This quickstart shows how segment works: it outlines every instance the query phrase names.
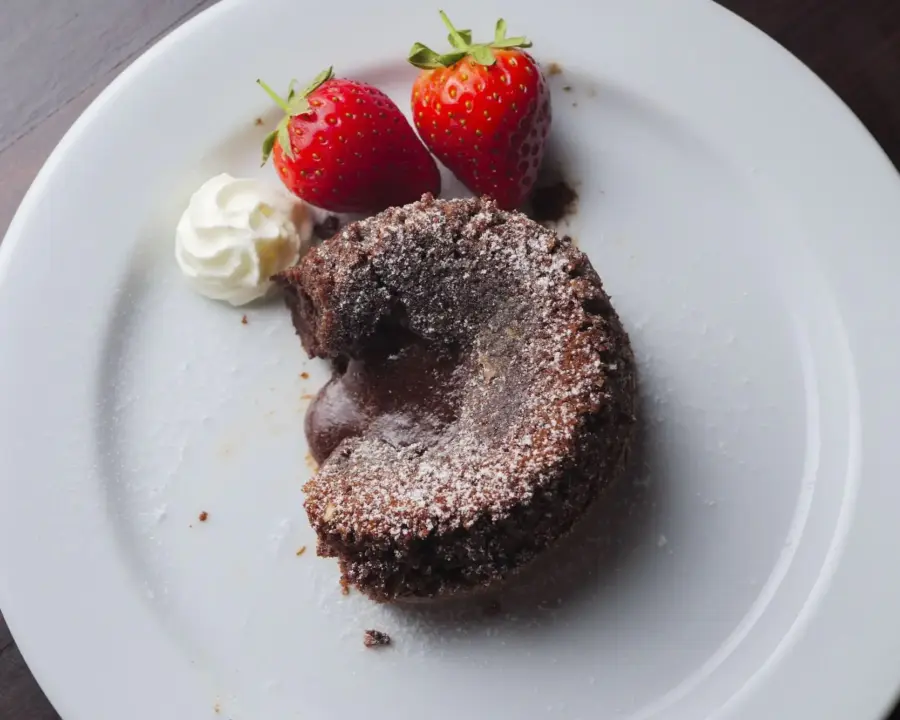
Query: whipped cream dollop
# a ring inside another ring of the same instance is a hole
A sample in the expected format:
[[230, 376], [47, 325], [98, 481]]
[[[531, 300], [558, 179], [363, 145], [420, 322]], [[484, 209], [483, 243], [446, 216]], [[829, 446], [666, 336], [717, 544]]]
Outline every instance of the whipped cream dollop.
[[205, 182], [193, 195], [177, 226], [175, 256], [183, 273], [193, 287], [204, 296], [236, 305], [242, 305], [266, 295], [272, 286], [271, 276], [295, 264], [312, 236], [313, 217], [309, 207], [280, 188], [255, 179], [239, 179], [227, 174], [220, 174]]

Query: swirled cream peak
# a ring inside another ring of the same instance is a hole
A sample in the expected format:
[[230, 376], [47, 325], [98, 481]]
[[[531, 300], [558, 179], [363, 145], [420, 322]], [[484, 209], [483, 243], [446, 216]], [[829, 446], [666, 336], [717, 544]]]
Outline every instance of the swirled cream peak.
[[271, 286], [271, 276], [296, 263], [304, 246], [309, 242], [313, 221], [308, 207], [282, 190], [259, 180], [235, 178], [227, 174], [220, 174], [205, 182], [193, 195], [177, 226], [175, 256], [184, 275], [199, 293], [213, 299], [224, 300], [234, 305], [243, 305], [267, 294]]

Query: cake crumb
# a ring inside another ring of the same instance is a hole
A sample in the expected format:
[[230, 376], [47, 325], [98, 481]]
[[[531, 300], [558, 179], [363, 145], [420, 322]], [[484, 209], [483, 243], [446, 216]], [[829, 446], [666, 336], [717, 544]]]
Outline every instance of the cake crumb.
[[387, 633], [372, 629], [364, 631], [363, 645], [367, 648], [375, 648], [391, 645], [391, 638]]
[[340, 228], [340, 221], [338, 217], [334, 215], [329, 215], [320, 222], [315, 224], [313, 230], [315, 237], [321, 240], [326, 240], [335, 235]]
[[308, 372], [301, 372], [300, 374], [300, 378], [305, 380], [310, 378], [308, 377], [310, 377]]
[[200, 522], [206, 522], [209, 516], [207, 511], [203, 511], [199, 514], [198, 518]]
[[550, 185], [536, 188], [531, 202], [532, 207], [531, 218], [537, 222], [544, 223], [555, 223], [574, 213], [577, 208], [578, 195], [566, 181], [561, 181]]
[[245, 313], [242, 317], [241, 322], [243, 325], [247, 325], [248, 323], [248, 317]]
[[265, 123], [261, 117], [257, 117], [253, 123], [257, 126], [261, 126]]
[[216, 714], [220, 714], [221, 710], [221, 708], [220, 703], [216, 702], [213, 708]]
[[566, 92], [571, 92], [572, 90], [572, 86], [570, 85], [566, 85], [562, 87], [562, 90]]
[[551, 62], [548, 66], [547, 74], [551, 77], [557, 75], [562, 74], [563, 70], [562, 66], [556, 62]]
[[301, 401], [308, 401], [313, 400], [315, 396], [313, 394], [305, 393], [300, 396]]
[[301, 556], [306, 552], [307, 548], [307, 546], [303, 545], [295, 552], [296, 556]]
[[348, 579], [343, 575], [340, 580], [341, 591], [342, 595], [347, 596], [350, 594], [350, 585]]

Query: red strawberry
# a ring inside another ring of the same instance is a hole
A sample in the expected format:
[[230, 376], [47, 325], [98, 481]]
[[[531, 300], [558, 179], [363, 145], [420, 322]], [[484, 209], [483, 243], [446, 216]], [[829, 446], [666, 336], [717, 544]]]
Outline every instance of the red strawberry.
[[531, 56], [521, 50], [532, 45], [523, 37], [506, 38], [506, 21], [497, 21], [494, 41], [486, 44], [472, 44], [470, 30], [456, 30], [442, 10], [441, 16], [450, 33], [449, 38], [454, 50], [441, 56], [418, 42], [410, 50], [409, 61], [423, 70], [414, 83], [412, 94], [413, 119], [420, 135], [431, 151], [474, 193], [491, 195], [501, 207], [512, 209], [522, 204], [534, 187], [551, 121], [550, 98], [548, 87], [539, 67]]
[[381, 91], [367, 84], [350, 80], [333, 78], [332, 68], [328, 68], [315, 78], [311, 85], [300, 93], [294, 91], [292, 82], [286, 98], [281, 98], [262, 81], [257, 81], [286, 114], [275, 131], [266, 138], [263, 148], [263, 165], [271, 153], [280, 178], [289, 190], [312, 204], [333, 212], [376, 212], [395, 205], [402, 205], [419, 199], [426, 191], [438, 196], [440, 189], [440, 175], [436, 164], [396, 105]]

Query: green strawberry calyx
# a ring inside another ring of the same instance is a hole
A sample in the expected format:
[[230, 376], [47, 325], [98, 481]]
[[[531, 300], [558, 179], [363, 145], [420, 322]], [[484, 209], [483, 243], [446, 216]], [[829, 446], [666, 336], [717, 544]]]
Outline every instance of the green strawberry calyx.
[[265, 165], [277, 141], [284, 155], [293, 160], [295, 156], [291, 144], [289, 134], [289, 125], [292, 118], [312, 111], [307, 97], [324, 83], [333, 77], [333, 67], [328, 67], [316, 76], [314, 80], [299, 93], [293, 88], [297, 82], [294, 78], [289, 84], [287, 96], [283, 98], [261, 79], [256, 81], [275, 103], [284, 111], [285, 115], [278, 124], [275, 130], [268, 135], [263, 142], [262, 155], [262, 165]]
[[448, 39], [454, 50], [440, 55], [421, 43], [415, 43], [411, 48], [408, 59], [411, 64], [422, 69], [433, 69], [450, 67], [469, 55], [479, 64], [487, 66], [493, 65], [496, 61], [493, 49], [528, 48], [533, 44], [524, 37], [506, 37], [507, 25], [504, 19], [499, 19], [496, 24], [494, 40], [489, 43], [472, 43], [472, 34], [470, 30], [457, 30], [451, 22], [445, 12], [441, 9], [440, 16], [449, 31]]

